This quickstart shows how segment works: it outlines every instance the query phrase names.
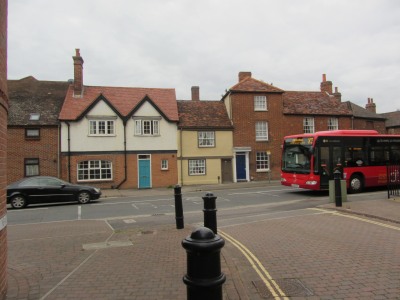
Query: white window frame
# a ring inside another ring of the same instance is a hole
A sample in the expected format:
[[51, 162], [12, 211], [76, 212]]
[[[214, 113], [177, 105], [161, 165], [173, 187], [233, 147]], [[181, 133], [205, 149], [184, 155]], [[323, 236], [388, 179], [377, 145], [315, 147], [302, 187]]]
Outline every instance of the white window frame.
[[267, 111], [267, 97], [265, 96], [254, 96], [254, 110], [257, 111]]
[[136, 136], [160, 136], [160, 120], [148, 119], [135, 119], [135, 129], [134, 131]]
[[268, 122], [264, 121], [257, 121], [255, 125], [256, 141], [268, 141]]
[[189, 159], [188, 162], [188, 170], [189, 176], [193, 176], [206, 175], [206, 160], [204, 159]]
[[215, 132], [213, 131], [199, 131], [198, 134], [198, 146], [199, 148], [208, 147], [215, 147]]
[[162, 161], [161, 159], [161, 170], [167, 170], [169, 169], [168, 165], [168, 161], [167, 159], [163, 159]]
[[36, 139], [40, 138], [40, 128], [26, 128], [25, 131], [25, 137], [28, 139]]
[[270, 169], [270, 155], [265, 151], [258, 151], [260, 152], [256, 152], [256, 172], [268, 172]]
[[305, 117], [303, 120], [303, 132], [306, 133], [314, 133], [315, 131], [314, 118], [312, 117]]
[[77, 163], [77, 178], [78, 182], [87, 181], [109, 181], [113, 179], [113, 169], [112, 162], [107, 160], [87, 160], [85, 161], [81, 161]]
[[115, 120], [89, 120], [89, 136], [115, 136]]
[[338, 118], [333, 117], [328, 119], [328, 131], [337, 130], [338, 130]]

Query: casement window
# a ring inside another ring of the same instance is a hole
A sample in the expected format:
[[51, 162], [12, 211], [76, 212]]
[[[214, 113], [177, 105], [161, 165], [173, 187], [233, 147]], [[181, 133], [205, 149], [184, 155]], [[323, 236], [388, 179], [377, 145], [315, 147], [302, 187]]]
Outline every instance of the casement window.
[[39, 174], [39, 159], [37, 158], [26, 158], [24, 161], [25, 177], [34, 176], [38, 176]]
[[202, 132], [198, 132], [198, 146], [201, 147], [215, 147], [215, 133], [212, 131], [200, 131]]
[[314, 118], [312, 117], [305, 117], [303, 120], [303, 132], [306, 133], [314, 133], [315, 130], [314, 125]]
[[26, 128], [25, 131], [25, 138], [28, 139], [40, 139], [40, 129], [38, 128]]
[[328, 121], [328, 129], [329, 131], [334, 130], [338, 130], [338, 118], [329, 118]]
[[255, 127], [256, 137], [256, 141], [268, 141], [268, 123], [264, 121], [259, 121], [261, 122], [256, 122]]
[[161, 161], [161, 170], [168, 170], [168, 160], [164, 159], [162, 160]]
[[269, 163], [270, 163], [269, 156], [266, 151], [256, 152], [256, 171], [258, 172], [269, 171], [270, 168]]
[[104, 160], [89, 160], [83, 161], [78, 163], [77, 169], [78, 175], [78, 181], [87, 181], [108, 180], [112, 180], [112, 162]]
[[255, 96], [254, 99], [254, 110], [257, 111], [267, 111], [267, 97], [265, 96]]
[[159, 136], [160, 134], [160, 122], [157, 118], [157, 120], [151, 119], [135, 119], [135, 135], [140, 136]]
[[206, 163], [205, 159], [198, 159], [196, 160], [190, 160], [188, 161], [189, 167], [189, 174], [190, 176], [195, 175], [205, 175], [206, 173]]
[[115, 134], [115, 121], [113, 120], [89, 120], [89, 135], [92, 136], [114, 136]]

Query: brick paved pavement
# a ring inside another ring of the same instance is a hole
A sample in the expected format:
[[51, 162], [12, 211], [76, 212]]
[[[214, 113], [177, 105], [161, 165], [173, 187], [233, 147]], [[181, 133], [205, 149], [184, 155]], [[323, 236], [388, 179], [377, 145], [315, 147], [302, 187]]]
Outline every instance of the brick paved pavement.
[[[105, 220], [58, 222], [45, 224], [8, 226], [9, 259], [8, 263], [9, 281], [8, 300], [15, 299], [186, 299], [186, 287], [181, 280], [186, 271], [186, 254], [180, 243], [194, 229], [188, 224], [184, 230], [175, 230], [175, 220], [171, 219], [171, 225], [138, 228], [133, 225], [126, 229], [114, 231]], [[339, 215], [332, 204], [322, 206], [323, 211], [315, 210], [306, 215], [262, 221], [250, 224], [221, 228], [221, 234], [226, 233], [246, 246], [260, 261], [273, 279], [291, 299], [400, 299], [400, 202], [384, 199], [375, 199], [366, 201], [346, 202]], [[225, 299], [272, 299], [271, 294], [243, 254], [234, 244], [227, 242], [221, 253], [222, 269], [227, 276], [227, 282], [223, 285]]]

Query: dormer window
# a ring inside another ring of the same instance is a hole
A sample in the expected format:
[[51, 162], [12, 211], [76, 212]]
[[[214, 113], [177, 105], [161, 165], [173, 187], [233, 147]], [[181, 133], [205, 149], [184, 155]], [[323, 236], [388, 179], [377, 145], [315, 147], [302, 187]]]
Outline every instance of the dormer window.
[[29, 120], [34, 121], [38, 121], [40, 118], [40, 113], [31, 113], [30, 116]]

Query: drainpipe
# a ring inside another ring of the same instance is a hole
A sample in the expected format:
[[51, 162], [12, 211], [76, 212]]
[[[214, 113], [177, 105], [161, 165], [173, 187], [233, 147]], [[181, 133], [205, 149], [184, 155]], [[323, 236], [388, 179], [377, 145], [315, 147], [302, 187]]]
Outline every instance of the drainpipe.
[[182, 147], [182, 126], [180, 129], [180, 160], [181, 162], [180, 167], [181, 171], [180, 169], [181, 177], [181, 186], [183, 186], [183, 155], [182, 150], [183, 152]]
[[125, 120], [123, 120], [124, 134], [124, 178], [116, 187], [116, 189], [119, 189], [122, 184], [126, 182], [127, 178], [127, 156], [126, 133], [126, 127], [127, 121]]
[[68, 130], [67, 138], [68, 144], [68, 155], [67, 153], [68, 159], [68, 182], [71, 182], [71, 159], [70, 142], [70, 123], [68, 122], [64, 122], [67, 124]]

